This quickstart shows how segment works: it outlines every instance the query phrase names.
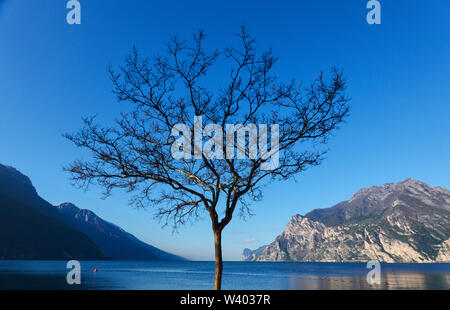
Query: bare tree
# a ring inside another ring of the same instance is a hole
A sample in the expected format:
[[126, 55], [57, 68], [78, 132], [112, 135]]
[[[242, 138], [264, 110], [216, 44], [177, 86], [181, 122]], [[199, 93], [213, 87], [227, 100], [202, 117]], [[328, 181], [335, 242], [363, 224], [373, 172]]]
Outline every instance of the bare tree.
[[[236, 35], [240, 42], [239, 47], [208, 51], [205, 46], [205, 36], [202, 30], [196, 33], [190, 43], [175, 37], [167, 44], [167, 54], [150, 59], [141, 57], [135, 48], [127, 58], [124, 65], [118, 70], [109, 69], [115, 92], [120, 102], [129, 103], [133, 108], [128, 112], [121, 114], [115, 125], [107, 127], [97, 125], [93, 117], [84, 119], [85, 125], [78, 133], [64, 135], [79, 147], [87, 149], [92, 153], [92, 160], [85, 161], [77, 160], [65, 168], [80, 187], [86, 188], [93, 183], [101, 185], [107, 197], [114, 188], [122, 188], [134, 193], [131, 203], [137, 206], [153, 206], [157, 208], [157, 215], [165, 225], [170, 224], [175, 227], [197, 218], [206, 211], [211, 220], [215, 246], [215, 270], [214, 289], [220, 289], [223, 268], [221, 239], [223, 231], [235, 213], [241, 216], [250, 214], [249, 202], [261, 200], [263, 186], [274, 180], [285, 180], [309, 167], [319, 164], [327, 150], [321, 147], [348, 114], [348, 99], [345, 94], [345, 81], [341, 71], [333, 69], [328, 80], [322, 72], [309, 87], [304, 87], [293, 80], [287, 83], [279, 82], [272, 69], [277, 61], [270, 48], [258, 54], [254, 40], [242, 26], [240, 33]], [[175, 124], [183, 123], [194, 129], [194, 116], [202, 116], [205, 121], [217, 124], [226, 132], [226, 124], [279, 124], [279, 165], [271, 170], [261, 169], [261, 164], [270, 159], [259, 154], [256, 158], [237, 159], [231, 158], [209, 158], [201, 152], [192, 158], [174, 159], [170, 151], [176, 138], [170, 134]], [[215, 80], [225, 79], [222, 86], [217, 86], [206, 77], [214, 67], [228, 72]]]

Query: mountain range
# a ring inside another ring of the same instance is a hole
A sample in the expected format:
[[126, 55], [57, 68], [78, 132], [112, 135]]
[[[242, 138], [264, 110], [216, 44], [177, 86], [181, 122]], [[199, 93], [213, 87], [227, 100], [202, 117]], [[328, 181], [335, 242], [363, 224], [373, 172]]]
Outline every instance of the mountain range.
[[30, 179], [14, 168], [0, 164], [0, 259], [38, 259], [57, 260], [61, 259], [96, 260], [112, 259], [117, 260], [184, 260], [183, 258], [163, 251], [139, 240], [134, 236], [117, 226], [102, 219], [90, 210], [80, 209], [69, 202], [54, 206], [39, 196]]
[[[374, 259], [384, 262], [450, 262], [450, 191], [441, 187], [432, 187], [425, 183], [414, 179], [408, 179], [402, 182], [385, 184], [361, 189], [348, 200], [329, 208], [314, 210], [304, 215], [296, 215], [291, 218], [284, 231], [271, 244], [263, 246], [255, 250], [244, 249], [242, 261], [291, 261], [346, 262], [366, 261]], [[14, 168], [0, 164], [0, 259], [95, 260], [184, 260], [183, 258], [161, 250], [141, 241], [118, 226], [104, 220], [89, 210], [81, 209], [70, 203], [65, 203], [55, 206], [40, 197], [29, 178]]]
[[296, 215], [291, 218], [284, 231], [270, 244], [253, 251], [245, 248], [242, 257], [243, 261], [304, 261], [327, 262], [345, 262], [366, 261], [374, 259], [384, 262], [450, 262], [450, 191], [441, 187], [432, 187], [423, 182], [411, 178], [401, 182], [361, 189], [348, 200], [326, 209], [316, 209], [304, 215]]

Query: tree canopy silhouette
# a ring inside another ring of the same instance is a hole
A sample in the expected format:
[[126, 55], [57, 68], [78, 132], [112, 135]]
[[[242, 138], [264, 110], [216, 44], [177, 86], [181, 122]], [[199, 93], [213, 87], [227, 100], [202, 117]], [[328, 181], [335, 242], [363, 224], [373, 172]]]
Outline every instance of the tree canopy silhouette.
[[[136, 49], [125, 59], [125, 64], [118, 69], [109, 69], [114, 91], [119, 101], [133, 106], [132, 110], [122, 113], [113, 126], [99, 126], [93, 117], [84, 119], [85, 126], [80, 131], [64, 136], [78, 146], [89, 150], [92, 155], [91, 160], [78, 160], [65, 167], [77, 185], [86, 189], [92, 182], [103, 187], [107, 196], [117, 187], [134, 193], [131, 203], [138, 206], [153, 206], [164, 224], [171, 224], [174, 228], [198, 217], [204, 212], [210, 217], [214, 236], [216, 262], [214, 288], [220, 290], [223, 266], [221, 241], [223, 230], [236, 214], [243, 216], [251, 213], [249, 202], [262, 199], [262, 187], [274, 180], [285, 180], [309, 167], [320, 164], [327, 149], [321, 147], [345, 119], [349, 111], [342, 70], [333, 69], [328, 78], [323, 72], [306, 88], [292, 79], [287, 82], [279, 81], [273, 69], [278, 60], [269, 48], [261, 52], [256, 49], [255, 40], [243, 26], [237, 35], [239, 47], [211, 50], [206, 49], [204, 31], [198, 31], [189, 42], [173, 37], [166, 46], [166, 54], [151, 59], [142, 57]], [[262, 169], [261, 165], [272, 159], [262, 153], [252, 157], [248, 149], [250, 143], [246, 141], [244, 154], [249, 155], [244, 159], [210, 157], [193, 147], [194, 156], [175, 159], [170, 152], [176, 138], [172, 130], [178, 124], [186, 124], [193, 133], [195, 129], [194, 116], [202, 116], [204, 122], [216, 124], [222, 129], [223, 137], [215, 137], [231, 143], [225, 135], [227, 124], [240, 124], [244, 127], [253, 124], [278, 124], [278, 164], [270, 169]], [[214, 68], [223, 73], [219, 78], [208, 78]]]

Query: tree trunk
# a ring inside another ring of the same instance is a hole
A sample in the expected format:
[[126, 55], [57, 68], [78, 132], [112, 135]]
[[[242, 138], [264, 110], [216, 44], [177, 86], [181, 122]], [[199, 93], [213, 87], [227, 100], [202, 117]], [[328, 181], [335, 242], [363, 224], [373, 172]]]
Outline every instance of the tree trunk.
[[214, 286], [214, 290], [221, 290], [222, 273], [223, 269], [222, 252], [221, 231], [217, 230], [218, 231], [214, 231], [215, 253], [215, 271]]

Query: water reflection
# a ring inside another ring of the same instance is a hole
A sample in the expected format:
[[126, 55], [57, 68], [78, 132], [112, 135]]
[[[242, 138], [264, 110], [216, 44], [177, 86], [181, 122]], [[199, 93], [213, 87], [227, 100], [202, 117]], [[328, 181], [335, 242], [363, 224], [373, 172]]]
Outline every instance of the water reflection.
[[[318, 290], [367, 290], [378, 289], [382, 290], [425, 289], [450, 289], [450, 264], [381, 264], [381, 283], [377, 285], [368, 285], [366, 278], [368, 270], [365, 263], [288, 263], [226, 262], [224, 265], [223, 288], [231, 290], [272, 290], [295, 289]], [[51, 289], [70, 289], [136, 290], [183, 289], [211, 289], [214, 275], [214, 262], [181, 262], [103, 261], [82, 261], [81, 285], [71, 286], [67, 284], [66, 277], [68, 270], [64, 261], [0, 261], [0, 290], [19, 289]], [[98, 268], [99, 272], [93, 273], [94, 268]]]
[[300, 276], [291, 278], [290, 285], [290, 289], [323, 290], [371, 290], [375, 289], [384, 290], [402, 290], [406, 289], [419, 290], [425, 290], [448, 289], [450, 286], [450, 274], [428, 273], [382, 273], [381, 278], [381, 283], [372, 285], [368, 284], [365, 276], [354, 276], [350, 277], [346, 276], [326, 276], [321, 277], [315, 276]]

